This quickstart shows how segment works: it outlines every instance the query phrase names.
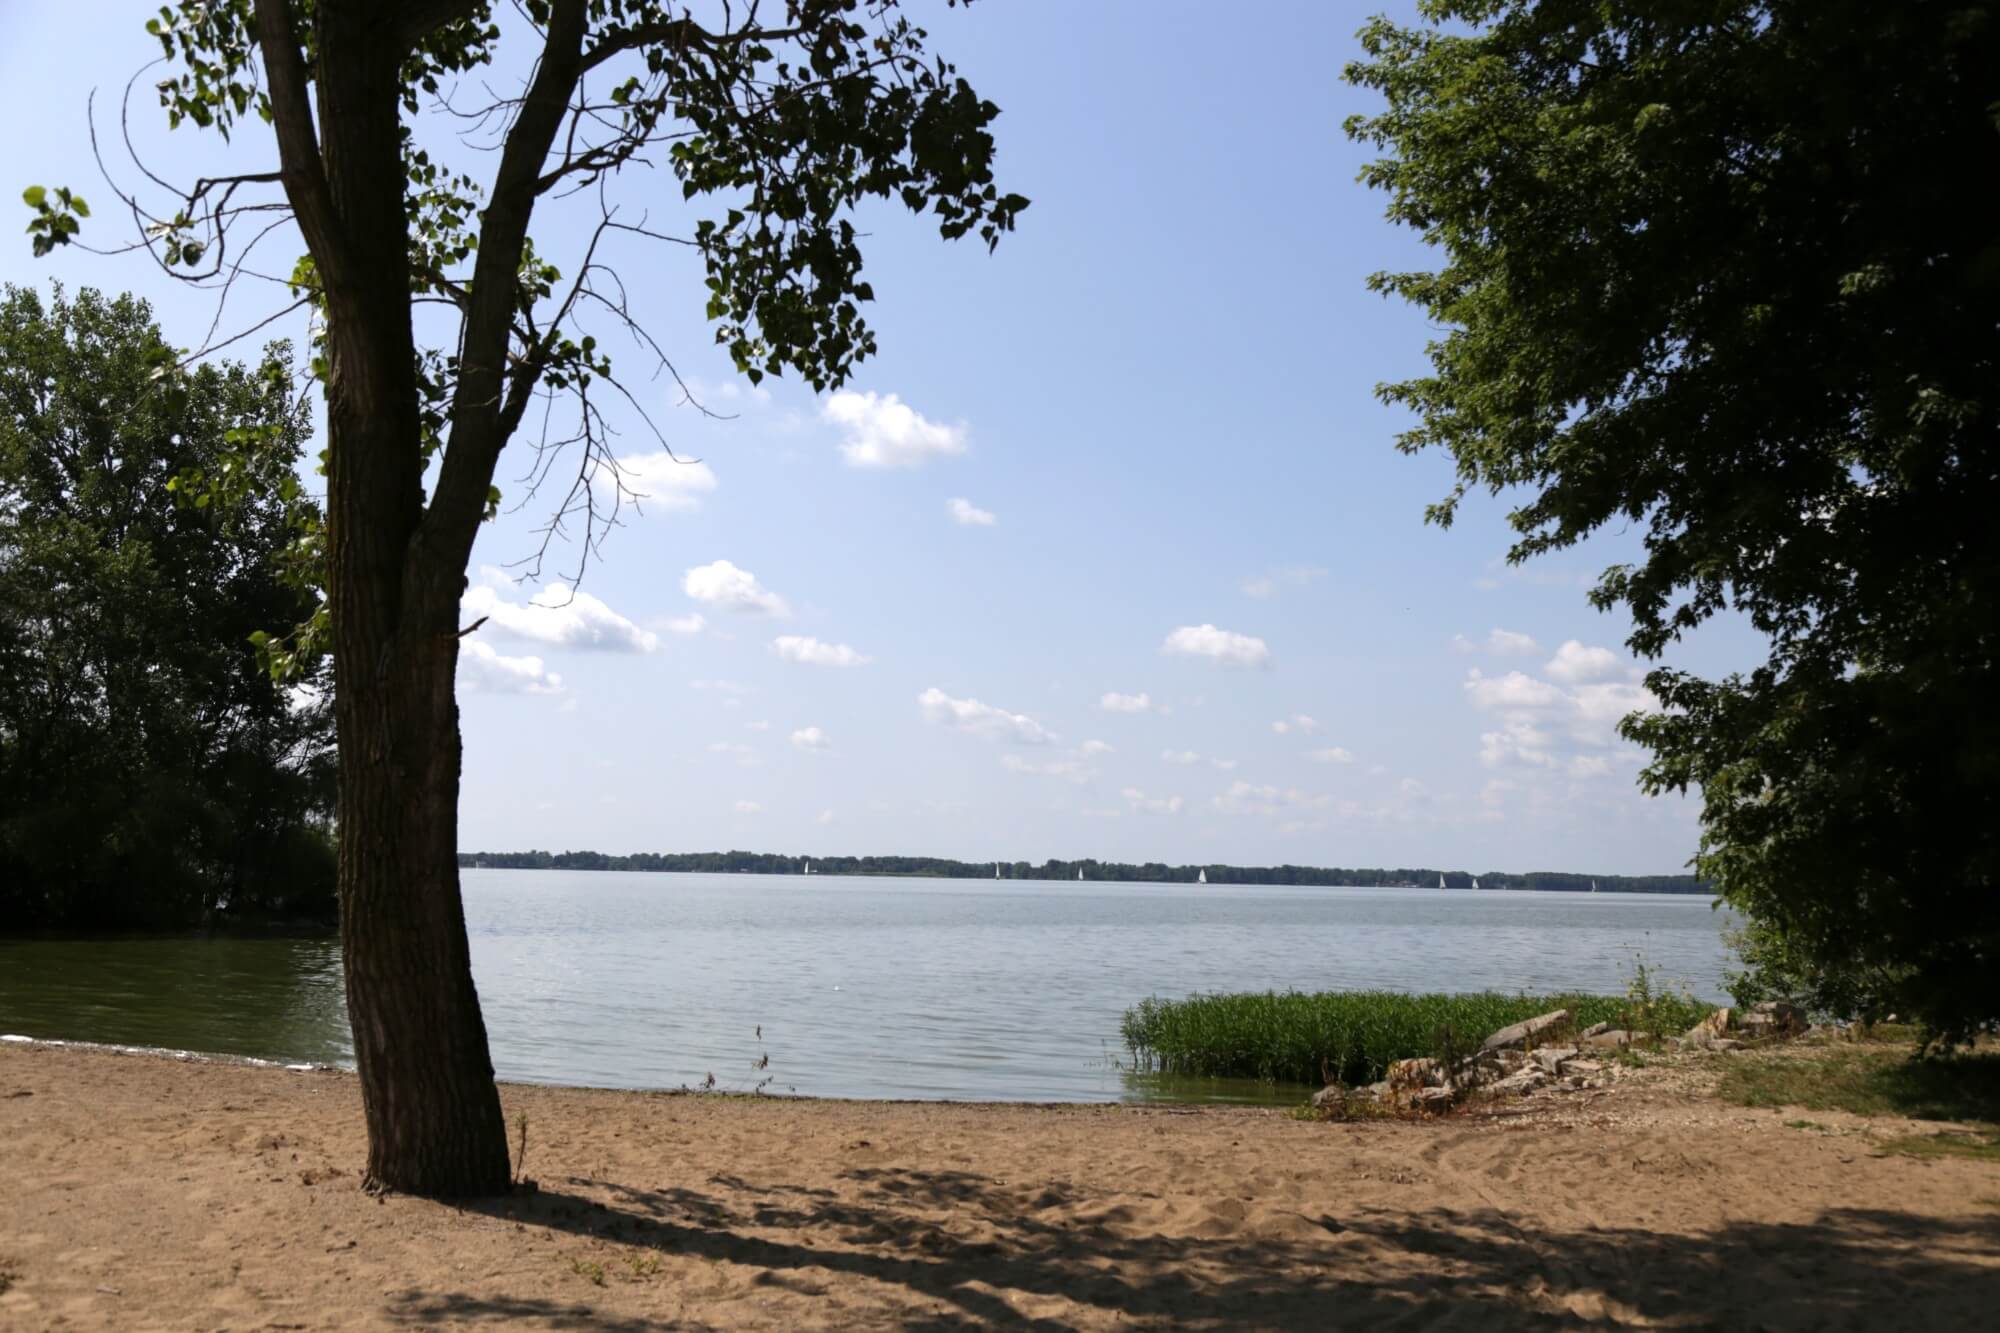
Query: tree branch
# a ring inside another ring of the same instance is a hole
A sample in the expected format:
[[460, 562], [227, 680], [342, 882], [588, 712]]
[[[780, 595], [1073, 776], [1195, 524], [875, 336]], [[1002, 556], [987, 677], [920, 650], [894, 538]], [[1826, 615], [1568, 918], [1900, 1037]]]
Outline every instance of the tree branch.
[[345, 247], [324, 169], [307, 92], [308, 79], [302, 55], [291, 30], [291, 7], [287, 0], [254, 0], [258, 39], [270, 87], [270, 99], [281, 166], [281, 178], [302, 232], [322, 272], [322, 280], [343, 281], [349, 268]]

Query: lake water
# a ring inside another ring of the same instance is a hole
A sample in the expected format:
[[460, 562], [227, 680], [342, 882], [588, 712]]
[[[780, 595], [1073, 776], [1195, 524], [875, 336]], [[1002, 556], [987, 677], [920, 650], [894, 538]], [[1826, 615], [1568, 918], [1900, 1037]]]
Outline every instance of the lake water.
[[[1167, 1080], [1120, 1071], [1119, 1017], [1137, 999], [1221, 990], [1350, 989], [1622, 992], [1638, 957], [1703, 998], [1721, 999], [1726, 917], [1706, 897], [1465, 891], [481, 870], [462, 875], [473, 960], [497, 1071], [503, 1079], [633, 1088], [715, 1086], [842, 1097], [1065, 1101], [1251, 1099], [1275, 1094], [1250, 1085]], [[0, 942], [0, 1032], [330, 1064], [351, 1062], [337, 944], [329, 939], [174, 939]]]

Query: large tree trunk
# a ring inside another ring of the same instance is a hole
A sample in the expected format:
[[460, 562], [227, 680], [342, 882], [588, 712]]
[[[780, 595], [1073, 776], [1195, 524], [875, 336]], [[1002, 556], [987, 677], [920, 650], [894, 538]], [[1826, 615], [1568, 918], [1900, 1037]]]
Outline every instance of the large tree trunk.
[[491, 1195], [507, 1189], [509, 1166], [505, 1132], [471, 968], [456, 864], [455, 827], [461, 750], [453, 688], [458, 641], [449, 623], [439, 633], [401, 637], [403, 651], [391, 650], [387, 669], [355, 688], [342, 681], [340, 879], [342, 935], [348, 1000], [368, 1133], [367, 1184], [431, 1196]]
[[423, 464], [409, 289], [407, 221], [401, 189], [400, 53], [384, 39], [374, 6], [321, 4], [315, 11], [322, 73], [317, 83], [326, 188], [326, 291], [328, 382], [327, 588], [333, 628], [339, 756], [339, 891], [347, 994], [369, 1140], [368, 1185], [434, 1196], [498, 1194], [509, 1184], [506, 1136], [470, 963], [455, 859], [460, 746], [454, 688], [464, 553], [440, 557], [421, 541]]

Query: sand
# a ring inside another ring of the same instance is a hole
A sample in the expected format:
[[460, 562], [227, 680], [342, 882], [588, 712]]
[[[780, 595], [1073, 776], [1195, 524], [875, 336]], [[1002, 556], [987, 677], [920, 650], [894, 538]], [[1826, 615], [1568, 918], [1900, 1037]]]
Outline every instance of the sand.
[[1818, 1112], [1824, 1131], [1786, 1127], [1795, 1114], [1729, 1107], [1663, 1078], [1517, 1103], [1508, 1113], [1433, 1122], [1311, 1123], [1260, 1110], [872, 1103], [668, 1096], [517, 1086], [502, 1088], [510, 1125], [528, 1120], [527, 1170], [540, 1192], [472, 1207], [362, 1193], [359, 1097], [353, 1077], [61, 1047], [0, 1044], [0, 1328], [316, 1329], [501, 1325], [557, 1329], [754, 1328], [1464, 1327], [1992, 1328], [2000, 1318], [2000, 1165], [1879, 1154], [1881, 1125]]

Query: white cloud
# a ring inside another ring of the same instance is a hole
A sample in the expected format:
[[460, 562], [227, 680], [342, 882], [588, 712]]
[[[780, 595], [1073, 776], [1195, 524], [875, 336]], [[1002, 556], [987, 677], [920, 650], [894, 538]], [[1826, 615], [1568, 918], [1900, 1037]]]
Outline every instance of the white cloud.
[[917, 696], [921, 711], [926, 721], [947, 725], [976, 735], [1028, 744], [1047, 743], [1055, 738], [1039, 722], [1024, 714], [1012, 713], [972, 698], [954, 699], [933, 686]]
[[1100, 697], [1099, 706], [1102, 711], [1124, 713], [1144, 713], [1152, 710], [1153, 704], [1148, 693], [1126, 694], [1115, 692], [1107, 692]]
[[1309, 752], [1307, 757], [1318, 762], [1340, 764], [1350, 764], [1355, 762], [1355, 756], [1344, 747], [1334, 746]]
[[1168, 654], [1210, 658], [1228, 666], [1260, 667], [1269, 665], [1271, 657], [1268, 647], [1262, 639], [1220, 629], [1207, 623], [1197, 626], [1179, 627], [1169, 634], [1163, 643], [1161, 651]]
[[758, 767], [760, 763], [753, 748], [740, 742], [717, 741], [706, 745], [707, 751], [714, 754], [731, 756], [735, 759], [737, 766], [747, 768]]
[[599, 502], [608, 506], [616, 498], [618, 488], [622, 486], [626, 502], [636, 501], [641, 508], [685, 511], [700, 507], [700, 497], [717, 489], [717, 479], [710, 466], [698, 460], [678, 460], [663, 450], [653, 453], [617, 458], [615, 476], [612, 469], [601, 465], [594, 470], [591, 480]]
[[760, 813], [764, 808], [761, 803], [751, 800], [744, 799], [736, 801], [733, 807], [736, 814], [749, 815]]
[[785, 617], [789, 615], [789, 606], [782, 597], [764, 588], [753, 574], [736, 566], [728, 560], [717, 561], [687, 570], [682, 581], [683, 592], [694, 599], [728, 610]]
[[660, 622], [667, 631], [679, 635], [697, 635], [705, 628], [706, 620], [700, 613], [690, 613], [685, 616], [668, 618]]
[[1244, 579], [1241, 584], [1241, 590], [1248, 596], [1259, 599], [1268, 599], [1275, 596], [1283, 585], [1303, 586], [1328, 574], [1327, 568], [1316, 566], [1292, 566], [1274, 570]]
[[1608, 679], [1624, 673], [1624, 664], [1616, 653], [1603, 647], [1587, 646], [1574, 638], [1564, 642], [1543, 669], [1547, 676], [1569, 684]]
[[824, 809], [814, 819], [815, 824], [822, 826], [832, 825], [836, 820], [835, 812], [831, 809]]
[[689, 682], [691, 688], [701, 691], [710, 691], [733, 696], [741, 696], [751, 692], [751, 687], [742, 683], [723, 679], [696, 679]]
[[745, 729], [755, 731], [766, 731], [770, 729], [770, 722], [767, 720], [760, 719], [744, 723]]
[[793, 746], [804, 751], [823, 751], [830, 748], [830, 739], [822, 729], [815, 724], [792, 732], [790, 739]]
[[1476, 706], [1483, 709], [1543, 709], [1559, 705], [1565, 696], [1557, 686], [1531, 677], [1519, 671], [1511, 671], [1500, 677], [1486, 677], [1476, 668], [1469, 672], [1464, 687]]
[[1168, 815], [1180, 813], [1184, 807], [1183, 797], [1177, 795], [1166, 797], [1150, 797], [1142, 790], [1132, 787], [1122, 789], [1121, 794], [1133, 812], [1143, 814]]
[[1089, 780], [1095, 774], [1082, 757], [1069, 757], [1053, 759], [1043, 762], [1032, 762], [1017, 754], [1009, 753], [1002, 756], [1000, 762], [1003, 769], [1016, 774], [1054, 777], [1080, 784]]
[[1212, 767], [1224, 772], [1233, 771], [1238, 765], [1239, 760], [1231, 759], [1212, 758], [1209, 762]]
[[1289, 719], [1272, 722], [1271, 728], [1274, 733], [1281, 735], [1296, 731], [1301, 734], [1311, 734], [1317, 731], [1319, 726], [1316, 720], [1309, 715], [1301, 714], [1294, 714]]
[[1200, 755], [1192, 750], [1177, 751], [1168, 749], [1162, 751], [1161, 758], [1166, 762], [1181, 765], [1193, 765], [1200, 761]]
[[489, 566], [481, 569], [482, 582], [468, 589], [461, 600], [462, 613], [474, 621], [483, 617], [494, 630], [512, 638], [570, 649], [647, 653], [657, 650], [659, 637], [612, 610], [600, 598], [558, 582], [541, 589], [525, 603], [511, 600], [501, 590], [512, 583], [504, 572]]
[[962, 525], [979, 526], [994, 526], [997, 522], [996, 514], [973, 505], [968, 499], [955, 497], [947, 500], [946, 506], [955, 522]]
[[850, 667], [866, 664], [873, 660], [845, 644], [830, 644], [805, 636], [786, 635], [775, 638], [772, 644], [775, 651], [786, 660], [803, 664], [839, 667]]
[[[1657, 709], [1659, 701], [1636, 682], [1615, 680], [1561, 685], [1513, 671], [1491, 678], [1474, 668], [1461, 686], [1476, 709], [1496, 715], [1496, 726], [1480, 734], [1479, 758], [1488, 769], [1562, 771], [1579, 780], [1609, 775], [1619, 742], [1615, 727], [1628, 713]], [[1555, 660], [1585, 675], [1607, 668], [1586, 651], [1566, 658], [1559, 652]]]
[[1476, 642], [1459, 635], [1454, 636], [1452, 643], [1454, 651], [1464, 654], [1479, 653], [1504, 656], [1533, 654], [1540, 651], [1539, 645], [1530, 635], [1494, 627], [1484, 639]]
[[1220, 812], [1234, 814], [1275, 814], [1322, 809], [1331, 804], [1331, 798], [1307, 793], [1297, 788], [1279, 788], [1273, 785], [1263, 785], [1237, 780], [1223, 793], [1213, 798], [1212, 806]]
[[845, 437], [839, 449], [849, 465], [859, 467], [913, 467], [937, 458], [963, 454], [967, 451], [966, 428], [929, 421], [893, 394], [881, 395], [846, 390], [833, 394], [824, 405], [824, 416], [841, 426]]
[[1085, 757], [1092, 757], [1113, 752], [1113, 747], [1107, 743], [1097, 739], [1091, 739], [1083, 742], [1079, 749], [1079, 753]]
[[562, 693], [561, 675], [546, 670], [539, 656], [510, 657], [501, 655], [489, 644], [470, 639], [463, 644], [458, 661], [457, 680], [461, 688], [477, 692], [551, 695]]

